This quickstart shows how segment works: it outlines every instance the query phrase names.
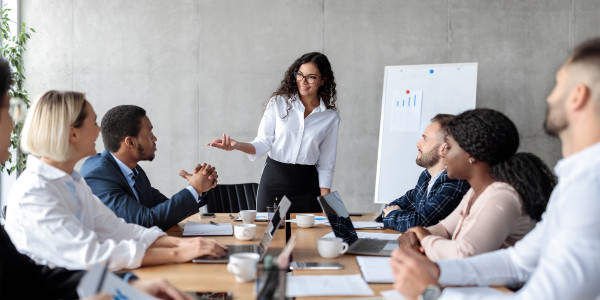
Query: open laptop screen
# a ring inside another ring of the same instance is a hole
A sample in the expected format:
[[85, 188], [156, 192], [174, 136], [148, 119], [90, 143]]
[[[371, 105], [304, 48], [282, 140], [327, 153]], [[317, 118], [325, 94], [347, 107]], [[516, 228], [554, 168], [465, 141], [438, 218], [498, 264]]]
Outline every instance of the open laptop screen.
[[281, 223], [285, 220], [285, 217], [291, 205], [290, 200], [284, 196], [281, 200], [272, 218], [267, 225], [267, 229], [266, 229], [260, 242], [259, 241], [259, 245], [264, 251], [268, 247]]
[[349, 215], [338, 192], [337, 191], [321, 196], [318, 199], [321, 206], [327, 218], [336, 237], [342, 238], [348, 245], [352, 245], [358, 238]]

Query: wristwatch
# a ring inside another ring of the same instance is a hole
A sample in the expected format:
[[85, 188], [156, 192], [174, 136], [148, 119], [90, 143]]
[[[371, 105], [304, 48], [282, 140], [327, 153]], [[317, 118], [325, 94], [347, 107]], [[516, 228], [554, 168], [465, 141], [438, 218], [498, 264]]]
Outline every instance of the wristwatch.
[[428, 285], [421, 295], [419, 295], [418, 300], [434, 300], [439, 298], [442, 292], [441, 288], [437, 285], [433, 284], [429, 285]]

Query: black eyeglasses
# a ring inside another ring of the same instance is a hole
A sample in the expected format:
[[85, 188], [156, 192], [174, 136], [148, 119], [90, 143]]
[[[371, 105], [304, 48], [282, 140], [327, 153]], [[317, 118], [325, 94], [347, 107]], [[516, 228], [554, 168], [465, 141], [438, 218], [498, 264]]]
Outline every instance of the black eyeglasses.
[[310, 75], [304, 76], [303, 74], [296, 72], [293, 73], [293, 74], [296, 81], [299, 82], [303, 81], [305, 78], [309, 84], [316, 82], [314, 81], [320, 77], [314, 75]]

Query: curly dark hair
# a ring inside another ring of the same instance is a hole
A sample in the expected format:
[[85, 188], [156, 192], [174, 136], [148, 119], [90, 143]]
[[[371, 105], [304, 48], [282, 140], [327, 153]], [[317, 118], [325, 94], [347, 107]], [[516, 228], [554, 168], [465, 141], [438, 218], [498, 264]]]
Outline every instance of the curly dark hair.
[[551, 193], [557, 183], [557, 178], [546, 164], [538, 157], [532, 153], [522, 152], [517, 153], [506, 160], [494, 165], [490, 169], [490, 174], [498, 180], [509, 184], [517, 190], [523, 199], [525, 208], [531, 218], [537, 221], [541, 220], [541, 216], [545, 210]]
[[546, 208], [549, 197], [557, 181], [553, 173], [540, 158], [530, 153], [519, 153], [515, 154], [519, 146], [519, 133], [513, 122], [505, 115], [497, 111], [489, 109], [476, 109], [466, 111], [455, 117], [449, 124], [449, 131], [460, 147], [476, 159], [488, 163], [490, 167], [490, 173], [496, 180], [510, 184], [519, 194], [523, 200], [526, 211], [532, 219], [539, 221]]
[[115, 152], [119, 150], [121, 143], [127, 136], [136, 137], [138, 136], [141, 129], [142, 119], [146, 115], [146, 111], [141, 107], [133, 105], [121, 105], [110, 109], [103, 117], [101, 123], [101, 130], [103, 142], [106, 149], [111, 152]]
[[310, 62], [315, 63], [325, 81], [319, 89], [318, 94], [320, 98], [328, 109], [338, 110], [336, 106], [337, 96], [336, 85], [333, 71], [332, 70], [329, 61], [325, 55], [318, 52], [311, 52], [303, 55], [295, 61], [290, 66], [286, 71], [278, 89], [272, 94], [272, 97], [279, 96], [285, 96], [287, 99], [287, 109], [286, 114], [283, 118], [287, 117], [291, 108], [292, 96], [298, 93], [297, 82], [295, 78], [294, 73], [298, 71], [301, 65]]

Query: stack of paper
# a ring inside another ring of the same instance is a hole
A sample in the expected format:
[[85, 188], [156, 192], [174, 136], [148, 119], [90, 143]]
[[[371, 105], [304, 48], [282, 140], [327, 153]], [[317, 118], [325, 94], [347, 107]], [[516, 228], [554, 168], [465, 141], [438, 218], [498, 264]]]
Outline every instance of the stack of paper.
[[77, 290], [78, 295], [82, 298], [86, 297], [90, 297], [96, 294], [99, 285], [101, 285], [101, 292], [110, 294], [115, 299], [128, 299], [151, 300], [156, 300], [158, 299], [140, 292], [119, 277], [118, 277], [111, 272], [106, 272], [104, 280], [100, 279], [103, 275], [103, 267], [99, 265], [94, 267], [83, 276], [78, 285]]
[[[315, 219], [315, 225], [324, 224], [328, 226], [329, 226], [327, 218], [325, 217], [320, 216], [316, 216]], [[297, 223], [297, 221], [296, 219], [292, 219], [290, 220], [286, 220], [286, 222], [293, 223]]]
[[[268, 213], [266, 212], [258, 212], [255, 218], [255, 222], [268, 222]], [[237, 221], [242, 221], [240, 217], [239, 216], [234, 220]]]
[[210, 236], [233, 235], [233, 228], [231, 223], [216, 223], [212, 224], [206, 223], [200, 223], [189, 221], [186, 222], [184, 227], [183, 236]]
[[369, 283], [393, 283], [393, 275], [392, 270], [389, 264], [390, 257], [363, 256], [357, 256], [356, 259], [365, 280]]
[[340, 295], [347, 296], [355, 295], [360, 296], [366, 296], [374, 294], [367, 284], [359, 274], [355, 274], [353, 275], [318, 275], [296, 276], [288, 276], [286, 284], [286, 297], [293, 297], [320, 296], [336, 296]]
[[387, 290], [385, 291], [381, 291], [381, 295], [383, 296], [385, 300], [405, 300], [405, 299], [400, 293], [395, 290]]

